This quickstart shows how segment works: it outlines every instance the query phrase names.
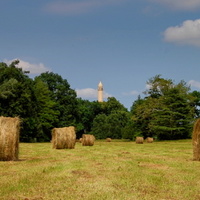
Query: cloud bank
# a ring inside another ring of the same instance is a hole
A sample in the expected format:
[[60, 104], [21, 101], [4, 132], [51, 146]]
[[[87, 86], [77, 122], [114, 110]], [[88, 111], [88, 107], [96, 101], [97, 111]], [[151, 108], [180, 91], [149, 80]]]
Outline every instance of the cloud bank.
[[81, 0], [83, 1], [80, 0], [76, 1], [54, 1], [46, 5], [45, 10], [51, 13], [59, 14], [74, 15], [87, 13], [92, 11], [95, 9], [105, 6], [112, 5], [116, 5], [122, 2], [128, 1], [126, 0]]
[[26, 61], [24, 61], [20, 59], [16, 59], [10, 60], [4, 59], [4, 62], [8, 64], [8, 65], [12, 63], [14, 60], [18, 60], [20, 61], [18, 65], [18, 67], [23, 69], [23, 71], [30, 71], [30, 74], [39, 74], [47, 71], [51, 71], [51, 70], [47, 68], [44, 64], [41, 63], [37, 64], [30, 63]]
[[77, 96], [83, 98], [97, 98], [97, 90], [90, 88], [86, 88], [84, 89], [76, 89]]
[[164, 39], [166, 42], [170, 42], [180, 44], [191, 45], [200, 47], [200, 19], [196, 19], [198, 20], [187, 20], [183, 22], [180, 26], [170, 27], [165, 30], [164, 35]]
[[198, 0], [150, 0], [148, 1], [154, 2], [165, 5], [168, 7], [173, 8], [171, 9], [186, 10], [195, 10], [200, 9], [200, 1]]
[[[96, 99], [97, 101], [97, 90], [92, 88], [86, 88], [84, 89], [76, 89], [77, 96], [82, 98], [85, 99]], [[104, 100], [108, 98], [109, 97], [113, 96], [109, 94], [105, 92], [104, 91], [103, 96]]]

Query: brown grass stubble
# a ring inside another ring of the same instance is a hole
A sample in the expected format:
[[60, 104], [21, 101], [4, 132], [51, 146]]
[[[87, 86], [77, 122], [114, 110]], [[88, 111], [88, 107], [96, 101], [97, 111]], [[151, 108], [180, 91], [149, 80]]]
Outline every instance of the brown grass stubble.
[[[191, 157], [191, 141], [183, 143], [169, 142], [139, 145], [132, 142], [116, 142], [106, 145], [106, 142], [96, 142], [95, 146], [91, 147], [82, 147], [80, 143], [77, 144], [77, 148], [72, 150], [64, 150], [56, 151], [50, 148], [50, 144], [22, 144], [22, 149], [21, 158], [26, 160], [22, 162], [12, 162], [8, 168], [8, 163], [0, 163], [1, 171], [0, 170], [1, 180], [0, 187], [4, 190], [3, 199], [19, 199], [23, 197], [31, 199], [41, 197], [48, 200], [69, 199], [83, 199], [90, 200], [105, 199], [128, 200], [136, 199], [141, 200], [180, 199], [184, 200], [189, 199], [198, 199], [200, 191], [198, 184], [198, 179], [200, 172], [196, 168], [200, 167], [199, 162], [192, 162]], [[5, 189], [6, 182], [8, 187]], [[13, 180], [11, 183], [8, 179]]]

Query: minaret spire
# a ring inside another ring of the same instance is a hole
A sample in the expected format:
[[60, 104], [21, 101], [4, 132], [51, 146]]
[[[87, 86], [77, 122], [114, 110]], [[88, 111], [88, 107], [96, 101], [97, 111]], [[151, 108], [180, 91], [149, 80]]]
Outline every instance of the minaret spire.
[[101, 81], [100, 81], [98, 85], [98, 102], [103, 102], [103, 85]]

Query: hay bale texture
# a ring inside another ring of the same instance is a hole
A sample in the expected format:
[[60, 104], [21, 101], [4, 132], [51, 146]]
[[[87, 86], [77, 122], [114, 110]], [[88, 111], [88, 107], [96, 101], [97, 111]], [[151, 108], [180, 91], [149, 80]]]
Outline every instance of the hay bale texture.
[[110, 138], [106, 138], [106, 142], [111, 142], [113, 140]]
[[20, 119], [17, 117], [13, 118], [9, 117], [0, 117], [0, 161], [14, 161], [18, 160], [19, 147], [19, 143], [20, 125]]
[[75, 127], [71, 126], [67, 127], [59, 128], [53, 128], [52, 131], [52, 147], [56, 149], [73, 149], [75, 148], [76, 138]]
[[153, 143], [153, 141], [154, 139], [150, 137], [147, 137], [146, 140], [147, 143]]
[[198, 161], [200, 161], [200, 119], [197, 119], [195, 123], [194, 123], [192, 135], [193, 153], [193, 160]]
[[142, 137], [136, 137], [136, 144], [143, 144], [144, 140], [144, 138]]
[[94, 144], [95, 139], [94, 135], [88, 134], [83, 134], [82, 137], [82, 146], [93, 146]]

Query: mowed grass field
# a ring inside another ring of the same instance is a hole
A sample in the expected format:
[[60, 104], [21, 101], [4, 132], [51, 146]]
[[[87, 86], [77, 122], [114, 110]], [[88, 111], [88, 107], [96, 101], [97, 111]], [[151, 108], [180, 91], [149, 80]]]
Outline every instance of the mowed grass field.
[[192, 140], [171, 141], [137, 144], [134, 142], [125, 142], [117, 140], [112, 142], [96, 141], [94, 146], [82, 146], [81, 143], [76, 143], [75, 149], [66, 149], [60, 150], [52, 149], [51, 143], [20, 143], [20, 148], [19, 161], [0, 162], [0, 199], [3, 200], [200, 200], [200, 162], [192, 161], [193, 155], [192, 144]]

